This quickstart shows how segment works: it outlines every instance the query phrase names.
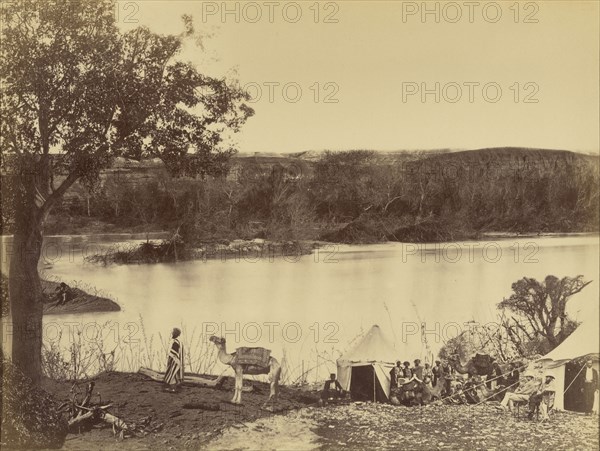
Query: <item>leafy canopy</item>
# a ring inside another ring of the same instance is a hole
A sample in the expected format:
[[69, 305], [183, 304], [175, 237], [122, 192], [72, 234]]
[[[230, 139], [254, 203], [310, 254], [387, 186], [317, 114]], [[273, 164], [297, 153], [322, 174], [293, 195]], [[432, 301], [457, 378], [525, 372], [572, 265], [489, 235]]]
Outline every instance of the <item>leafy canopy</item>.
[[524, 277], [511, 285], [513, 293], [498, 304], [498, 308], [517, 315], [516, 323], [522, 331], [526, 333], [530, 338], [545, 337], [554, 348], [565, 338], [567, 334], [573, 330], [572, 323], [566, 311], [567, 302], [574, 294], [578, 293], [592, 282], [584, 281], [582, 275], [574, 277], [565, 277], [561, 279], [550, 274], [541, 282], [533, 278]]
[[[228, 133], [237, 132], [254, 111], [246, 105], [248, 95], [228, 81], [203, 75], [192, 64], [177, 59], [185, 40], [194, 36], [190, 17], [184, 17], [184, 31], [178, 36], [160, 36], [143, 27], [122, 33], [115, 22], [114, 2], [109, 0], [45, 1], [24, 0], [2, 5], [2, 41], [0, 57], [0, 77], [2, 86], [0, 147], [4, 156], [2, 162], [3, 172], [32, 178], [46, 202], [40, 209], [48, 208], [76, 179], [83, 178], [92, 181], [118, 156], [130, 158], [160, 158], [172, 174], [211, 174], [223, 172], [228, 158], [235, 150], [225, 138]], [[54, 186], [53, 173], [67, 175], [60, 186]]]

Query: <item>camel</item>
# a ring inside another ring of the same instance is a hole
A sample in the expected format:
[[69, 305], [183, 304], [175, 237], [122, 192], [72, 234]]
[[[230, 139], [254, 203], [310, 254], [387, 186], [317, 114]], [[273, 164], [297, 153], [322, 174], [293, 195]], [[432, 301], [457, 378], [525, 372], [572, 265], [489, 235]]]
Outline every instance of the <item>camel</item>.
[[463, 374], [467, 374], [470, 376], [476, 375], [483, 376], [490, 376], [493, 374], [495, 367], [495, 359], [487, 354], [477, 354], [469, 360], [465, 365], [462, 364], [458, 355], [455, 355], [448, 357], [448, 361], [457, 373]]
[[[510, 371], [510, 364], [499, 364], [492, 356], [485, 354], [477, 354], [464, 365], [462, 364], [458, 355], [455, 355], [448, 357], [448, 361], [458, 374], [467, 374], [470, 376], [485, 376], [487, 380], [497, 378], [497, 385], [503, 385], [505, 381], [502, 376]], [[491, 387], [488, 383], [488, 388], [492, 388]]]
[[[483, 392], [481, 399], [499, 396], [503, 393], [506, 382], [503, 375], [508, 373], [510, 369], [510, 364], [500, 364], [492, 357], [486, 354], [477, 354], [464, 365], [463, 365], [457, 355], [452, 356], [448, 358], [450, 365], [454, 368], [457, 373], [464, 374], [471, 376], [483, 376], [487, 382], [478, 389]], [[495, 383], [489, 382], [492, 378]]]
[[[460, 391], [464, 384], [458, 380], [451, 380], [451, 393], [443, 395], [445, 385], [442, 379], [433, 387], [414, 378], [400, 384], [398, 388], [392, 390], [390, 397], [390, 402], [395, 405], [403, 404], [406, 405], [426, 405], [432, 402], [446, 400], [446, 402], [452, 402], [452, 395]], [[483, 391], [489, 394], [489, 391]]]
[[274, 357], [269, 357], [269, 362], [268, 366], [263, 366], [243, 364], [237, 363], [237, 358], [236, 353], [228, 354], [226, 350], [226, 339], [222, 337], [212, 336], [208, 340], [214, 343], [218, 350], [218, 357], [219, 361], [232, 367], [235, 373], [235, 391], [231, 403], [236, 404], [241, 404], [241, 396], [243, 385], [243, 377], [244, 373], [254, 375], [268, 374], [270, 383], [270, 395], [267, 401], [263, 405], [263, 409], [270, 402], [274, 401], [278, 393], [278, 386], [281, 373], [281, 367], [278, 361]]

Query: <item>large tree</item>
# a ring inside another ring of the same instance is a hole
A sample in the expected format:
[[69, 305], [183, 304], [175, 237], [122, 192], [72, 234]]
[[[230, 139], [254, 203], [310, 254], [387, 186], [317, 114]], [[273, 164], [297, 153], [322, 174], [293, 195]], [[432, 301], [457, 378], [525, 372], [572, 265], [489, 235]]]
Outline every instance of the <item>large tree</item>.
[[533, 278], [525, 277], [512, 284], [513, 293], [498, 304], [498, 308], [512, 315], [512, 319], [516, 327], [525, 334], [528, 340], [534, 340], [540, 338], [546, 339], [551, 348], [557, 347], [574, 329], [576, 325], [567, 315], [566, 306], [569, 299], [588, 285], [592, 281], [584, 281], [582, 275], [575, 277], [564, 277], [560, 279], [555, 276], [549, 275], [541, 282]]
[[93, 182], [117, 155], [132, 158], [159, 157], [172, 174], [209, 174], [223, 171], [227, 159], [235, 150], [228, 145], [226, 135], [237, 130], [253, 112], [246, 104], [247, 94], [225, 80], [202, 75], [193, 65], [177, 59], [184, 40], [196, 37], [190, 17], [184, 17], [181, 36], [159, 36], [143, 26], [127, 32], [119, 30], [114, 16], [115, 4], [112, 0], [47, 1], [22, 0], [3, 4], [0, 66], [1, 88], [1, 140], [3, 183], [2, 208], [12, 216], [14, 237], [9, 270], [9, 292], [13, 329], [12, 361], [37, 382], [41, 374], [42, 292], [37, 267], [42, 247], [44, 222], [51, 209], [76, 181]]

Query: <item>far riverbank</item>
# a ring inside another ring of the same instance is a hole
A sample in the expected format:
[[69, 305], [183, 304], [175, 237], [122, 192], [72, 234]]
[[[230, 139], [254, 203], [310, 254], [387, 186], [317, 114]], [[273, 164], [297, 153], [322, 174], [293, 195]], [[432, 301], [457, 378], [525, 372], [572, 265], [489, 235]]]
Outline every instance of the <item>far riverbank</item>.
[[[95, 295], [87, 292], [77, 287], [68, 287], [66, 300], [59, 304], [57, 295], [60, 282], [41, 279], [44, 297], [43, 302], [43, 315], [50, 315], [75, 314], [98, 312], [116, 312], [121, 310], [120, 306], [114, 301], [106, 297]], [[2, 275], [2, 316], [8, 313], [9, 308], [8, 293], [8, 278]]]

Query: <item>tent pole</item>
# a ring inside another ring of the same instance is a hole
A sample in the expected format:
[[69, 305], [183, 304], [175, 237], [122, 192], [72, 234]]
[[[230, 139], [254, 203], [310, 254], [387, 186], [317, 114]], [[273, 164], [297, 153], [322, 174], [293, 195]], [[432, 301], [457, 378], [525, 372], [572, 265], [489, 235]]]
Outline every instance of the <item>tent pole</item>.
[[586, 368], [586, 365], [584, 364], [579, 371], [572, 380], [571, 382], [564, 391], [563, 394], [564, 395], [575, 381], [576, 379], [583, 370], [584, 369]]
[[376, 400], [376, 373], [374, 365], [372, 366], [373, 370], [373, 401], [375, 404]]

